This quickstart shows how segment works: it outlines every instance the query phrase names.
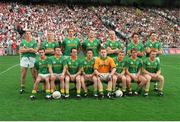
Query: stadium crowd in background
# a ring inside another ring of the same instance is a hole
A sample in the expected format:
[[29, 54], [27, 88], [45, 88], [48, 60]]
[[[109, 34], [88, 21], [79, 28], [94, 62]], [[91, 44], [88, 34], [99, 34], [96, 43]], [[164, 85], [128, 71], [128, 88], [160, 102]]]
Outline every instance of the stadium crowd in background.
[[107, 35], [108, 28], [103, 24], [102, 19], [106, 18], [109, 21], [114, 25], [116, 30], [121, 32], [126, 38], [130, 37], [133, 32], [137, 32], [140, 34], [140, 38], [145, 42], [147, 37], [152, 30], [158, 33], [159, 39], [163, 44], [164, 47], [180, 47], [180, 31], [179, 23], [173, 23], [173, 22], [164, 17], [159, 15], [160, 14], [166, 15], [173, 20], [177, 20], [179, 22], [179, 16], [177, 8], [173, 10], [161, 9], [163, 10], [155, 9], [146, 9], [142, 10], [131, 7], [102, 7], [104, 6], [96, 7], [88, 7], [76, 6], [70, 7], [66, 5], [23, 5], [15, 3], [1, 3], [0, 6], [0, 45], [3, 49], [4, 55], [16, 54], [19, 48], [19, 45], [21, 41], [21, 37], [24, 32], [27, 28], [33, 30], [33, 35], [36, 41], [39, 43], [45, 38], [49, 30], [55, 33], [55, 40], [61, 42], [67, 34], [65, 29], [72, 25], [76, 30], [76, 36], [80, 39], [81, 43], [83, 39], [87, 37], [87, 33], [89, 29], [94, 29], [97, 33], [97, 37], [101, 42], [105, 42]]

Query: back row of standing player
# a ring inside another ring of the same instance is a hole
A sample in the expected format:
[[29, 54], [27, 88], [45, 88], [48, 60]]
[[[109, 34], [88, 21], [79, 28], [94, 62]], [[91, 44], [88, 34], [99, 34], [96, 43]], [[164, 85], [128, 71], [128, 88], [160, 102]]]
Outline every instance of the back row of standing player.
[[[34, 81], [34, 86], [32, 92], [33, 93], [32, 97], [34, 98], [38, 88], [38, 85], [41, 80], [45, 80], [45, 87], [47, 94], [52, 93], [55, 88], [55, 80], [58, 79], [60, 80], [60, 90], [64, 97], [69, 97], [69, 81], [75, 81], [76, 83], [77, 97], [82, 97], [80, 96], [81, 90], [81, 86], [84, 90], [86, 96], [87, 94], [86, 80], [93, 82], [94, 90], [94, 96], [104, 97], [103, 92], [103, 88], [102, 81], [107, 81], [107, 95], [110, 99], [116, 88], [117, 81], [122, 81], [122, 91], [131, 95], [132, 93], [131, 86], [131, 82], [134, 81], [137, 83], [137, 88], [133, 94], [137, 94], [144, 90], [144, 95], [147, 96], [149, 91], [150, 83], [151, 80], [155, 80], [159, 81], [159, 88], [157, 89], [160, 96], [164, 95], [163, 94], [164, 77], [161, 75], [159, 55], [162, 54], [162, 50], [160, 42], [157, 41], [157, 37], [156, 33], [152, 32], [148, 41], [143, 45], [141, 41], [139, 41], [138, 34], [134, 33], [132, 36], [132, 41], [128, 44], [127, 51], [127, 56], [125, 56], [122, 50], [124, 48], [120, 41], [117, 41], [114, 30], [109, 32], [109, 37], [102, 48], [99, 40], [95, 38], [95, 31], [90, 31], [87, 39], [81, 44], [78, 38], [74, 37], [74, 31], [71, 27], [68, 31], [68, 37], [60, 44], [54, 41], [54, 36], [52, 32], [48, 33], [47, 40], [44, 41], [37, 51], [37, 43], [32, 37], [30, 32], [26, 32], [25, 39], [23, 39], [20, 45], [21, 61], [20, 60], [21, 70], [21, 86], [20, 93], [23, 93], [25, 88], [25, 80], [27, 69], [30, 67]], [[81, 49], [87, 57], [83, 59], [78, 58], [77, 54]], [[40, 54], [36, 57], [37, 52]]]

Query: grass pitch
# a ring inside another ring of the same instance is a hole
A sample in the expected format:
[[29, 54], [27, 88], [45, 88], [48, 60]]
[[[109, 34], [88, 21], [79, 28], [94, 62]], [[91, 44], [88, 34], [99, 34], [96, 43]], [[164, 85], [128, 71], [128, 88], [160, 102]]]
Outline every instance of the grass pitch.
[[20, 72], [19, 61], [19, 56], [8, 56], [0, 57], [0, 121], [9, 120], [45, 120], [43, 121], [50, 120], [80, 120], [78, 121], [85, 120], [107, 120], [111, 121], [116, 120], [133, 120], [137, 121], [146, 120], [180, 120], [180, 59], [180, 55], [169, 55], [167, 56], [161, 56], [161, 63], [162, 73], [165, 78], [165, 85], [164, 89], [165, 97], [158, 97], [152, 90], [147, 98], [140, 96], [120, 98], [113, 100], [103, 99], [105, 100], [96, 100], [92, 98], [86, 98], [79, 100], [74, 99], [64, 100], [56, 100], [48, 101], [43, 98], [43, 95], [39, 95], [38, 99], [34, 101], [29, 100], [32, 88], [32, 79], [30, 73], [28, 73], [26, 85], [26, 93], [21, 95], [18, 93], [19, 87]]

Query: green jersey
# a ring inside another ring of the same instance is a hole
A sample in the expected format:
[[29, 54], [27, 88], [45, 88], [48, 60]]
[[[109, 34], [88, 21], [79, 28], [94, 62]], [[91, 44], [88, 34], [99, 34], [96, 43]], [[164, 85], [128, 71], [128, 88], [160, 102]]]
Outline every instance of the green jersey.
[[72, 75], [77, 73], [81, 68], [81, 62], [79, 58], [75, 59], [77, 60], [72, 60], [71, 57], [69, 57], [66, 59], [67, 65], [67, 70], [68, 70], [71, 75], [72, 73]]
[[89, 49], [92, 49], [93, 51], [94, 56], [96, 56], [96, 58], [99, 54], [99, 50], [101, 46], [100, 43], [101, 42], [97, 39], [94, 39], [93, 42], [91, 42], [87, 39], [83, 41], [82, 45], [82, 49], [86, 51], [85, 52]]
[[[146, 49], [147, 48], [161, 50], [162, 48], [162, 46], [160, 42], [158, 41], [153, 42], [150, 40], [148, 40], [145, 44]], [[149, 56], [149, 54], [146, 55]]]
[[82, 62], [82, 69], [85, 74], [92, 74], [94, 72], [94, 68], [95, 60], [93, 57], [92, 59], [88, 61], [87, 58], [84, 58]]
[[140, 41], [137, 45], [132, 42], [130, 43], [129, 43], [127, 48], [127, 52], [130, 52], [134, 47], [137, 51], [144, 52], [144, 47], [142, 43]]
[[71, 50], [73, 48], [79, 49], [80, 45], [80, 42], [78, 38], [73, 38], [72, 40], [68, 38], [65, 38], [63, 42], [62, 41], [62, 46], [64, 49], [64, 55], [69, 56], [70, 56]]
[[49, 62], [49, 58], [47, 57], [46, 56], [45, 60], [41, 60], [41, 59], [39, 56], [37, 59], [36, 57], [35, 65], [34, 65], [36, 69], [38, 72], [38, 73], [43, 74], [49, 74], [49, 70], [48, 70], [50, 63]]
[[[42, 44], [42, 48], [44, 48], [46, 50], [53, 49], [53, 51], [55, 47], [59, 47], [59, 43], [57, 42], [48, 42], [46, 39]], [[48, 56], [52, 56], [54, 54], [45, 54]]]
[[62, 56], [58, 58], [54, 57], [56, 56], [51, 56], [50, 59], [50, 65], [52, 68], [53, 73], [61, 74], [63, 71], [64, 67], [66, 64], [64, 57]]
[[149, 72], [152, 73], [156, 73], [159, 69], [160, 71], [160, 65], [159, 61], [155, 59], [153, 62], [149, 60], [151, 59], [147, 58], [143, 61], [143, 68]]
[[131, 59], [133, 58], [128, 58], [126, 62], [126, 67], [130, 73], [138, 73], [139, 70], [142, 66], [142, 60], [139, 58], [138, 58], [135, 60]]
[[[20, 48], [30, 48], [37, 49], [37, 44], [35, 40], [31, 40], [30, 42], [27, 42], [24, 38], [20, 44]], [[25, 52], [27, 53], [22, 53], [22, 55], [20, 56], [25, 57], [36, 57], [36, 54], [31, 52]]]
[[150, 40], [149, 40], [145, 43], [145, 47], [148, 48], [152, 49], [156, 49], [160, 50], [162, 47], [161, 43], [159, 41], [153, 42]]
[[121, 63], [118, 59], [118, 57], [117, 57], [113, 59], [115, 60], [114, 61], [116, 65], [116, 71], [118, 74], [122, 73], [125, 67], [126, 62], [124, 61], [126, 60], [122, 60]]
[[[122, 50], [123, 46], [121, 42], [119, 41], [112, 41], [108, 39], [106, 43], [105, 44], [105, 48], [110, 47], [113, 51], [114, 49], [118, 49]], [[111, 56], [109, 57], [114, 58], [119, 54], [115, 53], [113, 54], [108, 54], [108, 56]]]

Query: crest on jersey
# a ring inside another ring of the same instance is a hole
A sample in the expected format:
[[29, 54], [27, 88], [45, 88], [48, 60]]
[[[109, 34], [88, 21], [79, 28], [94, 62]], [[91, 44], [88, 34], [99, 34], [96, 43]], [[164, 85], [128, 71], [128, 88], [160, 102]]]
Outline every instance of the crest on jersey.
[[89, 42], [87, 45], [88, 46], [90, 46]]
[[57, 62], [53, 61], [53, 65], [54, 64]]
[[70, 43], [69, 39], [67, 42], [68, 43]]
[[129, 63], [132, 64], [133, 64], [133, 62]]

